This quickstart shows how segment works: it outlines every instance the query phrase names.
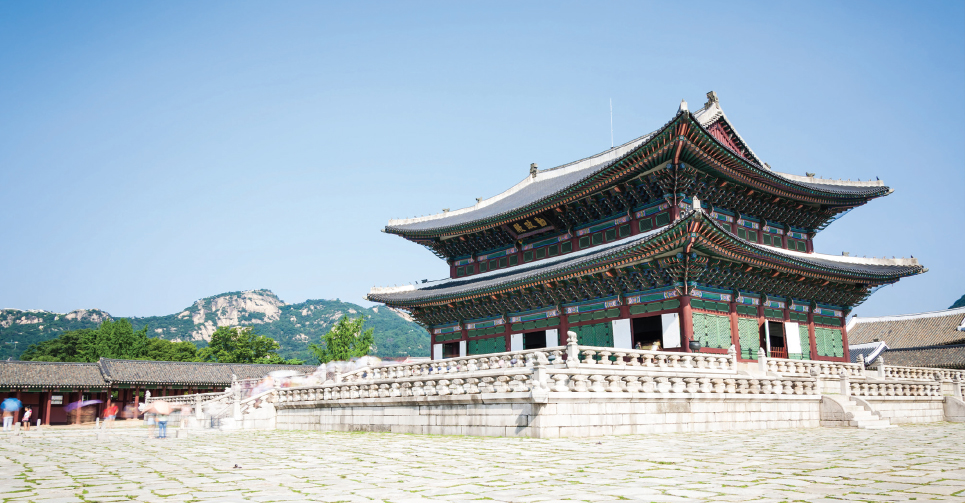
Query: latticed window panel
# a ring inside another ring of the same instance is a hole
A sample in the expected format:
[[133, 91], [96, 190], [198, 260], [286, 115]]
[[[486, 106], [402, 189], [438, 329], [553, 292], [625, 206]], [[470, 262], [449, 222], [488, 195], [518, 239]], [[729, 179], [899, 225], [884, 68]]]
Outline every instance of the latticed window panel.
[[702, 313], [693, 313], [694, 338], [704, 347], [721, 349], [725, 349], [729, 347], [731, 343], [731, 338], [730, 321], [729, 317]]
[[811, 359], [810, 346], [810, 342], [808, 329], [807, 325], [799, 325], [798, 328], [800, 343], [802, 352], [800, 354], [800, 359]]
[[818, 354], [819, 356], [832, 357], [843, 357], [843, 341], [841, 329], [832, 329], [820, 327], [815, 327], [815, 338]]
[[472, 340], [467, 342], [467, 355], [473, 355], [505, 352], [505, 337], [503, 336], [493, 338]]
[[739, 349], [741, 358], [756, 360], [760, 346], [759, 326], [756, 319], [746, 318], [738, 318], [738, 330], [740, 347]]
[[575, 327], [569, 329], [577, 333], [577, 337], [580, 345], [603, 347], [613, 347], [613, 337], [612, 324], [609, 322]]

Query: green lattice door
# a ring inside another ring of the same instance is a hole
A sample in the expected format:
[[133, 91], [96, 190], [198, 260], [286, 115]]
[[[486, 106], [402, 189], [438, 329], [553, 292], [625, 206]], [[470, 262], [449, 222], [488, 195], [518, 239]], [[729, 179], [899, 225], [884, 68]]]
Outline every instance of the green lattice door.
[[738, 318], [738, 329], [740, 346], [739, 351], [742, 358], [747, 359], [756, 360], [758, 356], [758, 351], [760, 347], [760, 330], [756, 319], [750, 318]]
[[798, 327], [799, 336], [801, 348], [801, 353], [798, 355], [789, 356], [790, 358], [803, 359], [811, 359], [810, 348], [810, 341], [808, 327], [806, 324], [800, 324]]
[[474, 355], [505, 352], [505, 337], [503, 336], [498, 337], [483, 339], [469, 340], [467, 344], [467, 355]]
[[693, 329], [694, 338], [701, 343], [703, 347], [722, 349], [727, 349], [731, 344], [730, 317], [703, 313], [693, 313]]
[[571, 330], [577, 333], [578, 342], [581, 345], [601, 347], [613, 347], [613, 336], [612, 325], [610, 322], [598, 323], [600, 324], [585, 325], [571, 328]]
[[843, 357], [843, 346], [842, 333], [840, 329], [834, 329], [819, 327], [815, 327], [815, 339], [818, 355], [828, 357]]

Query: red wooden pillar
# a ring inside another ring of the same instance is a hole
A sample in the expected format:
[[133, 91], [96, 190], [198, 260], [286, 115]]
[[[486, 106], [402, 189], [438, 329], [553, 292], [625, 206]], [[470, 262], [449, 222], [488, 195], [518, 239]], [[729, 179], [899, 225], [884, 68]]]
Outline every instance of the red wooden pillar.
[[568, 339], [569, 323], [564, 311], [561, 306], [560, 313], [560, 331], [559, 344], [563, 346], [568, 345]]
[[[20, 417], [20, 410], [18, 410], [14, 412], [14, 424], [18, 424]], [[17, 400], [21, 400], [21, 406], [22, 404], [22, 397], [21, 390], [17, 388], [16, 392], [15, 397]]]
[[692, 309], [690, 301], [691, 297], [688, 295], [681, 295], [680, 300], [681, 305], [680, 312], [680, 321], [681, 343], [683, 352], [690, 352], [689, 343], [693, 336], [693, 330]]
[[740, 352], [739, 329], [738, 318], [736, 309], [737, 305], [736, 300], [736, 296], [734, 296], [729, 304], [729, 312], [730, 326], [732, 338], [732, 343], [737, 350], [739, 356]]
[[53, 390], [49, 389], [47, 392], [47, 397], [46, 402], [44, 408], [44, 412], [43, 416], [44, 416], [43, 424], [50, 426], [50, 419], [52, 400]]
[[[764, 316], [764, 302], [763, 297], [757, 307], [758, 316], [759, 338], [759, 348], [763, 347], [766, 352], [767, 341], [763, 341], [763, 345], [761, 345], [761, 341], [766, 337], [766, 330], [764, 327], [766, 320]], [[756, 353], [753, 357], [757, 358]]]
[[811, 351], [811, 359], [813, 360], [817, 359], [818, 354], [817, 353], [815, 331], [813, 316], [813, 310], [809, 310], [807, 320], [808, 324], [808, 328], [809, 340]]
[[785, 232], [782, 236], [781, 240], [782, 244], [782, 248], [786, 249], [788, 248], [787, 235], [787, 231], [785, 231]]
[[843, 357], [846, 361], [850, 361], [848, 340], [847, 335], [846, 320], [847, 316], [843, 311], [843, 315], [841, 319], [842, 347], [843, 345]]
[[139, 414], [139, 409], [140, 387], [136, 386], [134, 390], [134, 411], [135, 417], [136, 419]]
[[814, 253], [813, 239], [815, 235], [813, 232], [809, 232], [806, 236], [806, 252], [809, 253]]

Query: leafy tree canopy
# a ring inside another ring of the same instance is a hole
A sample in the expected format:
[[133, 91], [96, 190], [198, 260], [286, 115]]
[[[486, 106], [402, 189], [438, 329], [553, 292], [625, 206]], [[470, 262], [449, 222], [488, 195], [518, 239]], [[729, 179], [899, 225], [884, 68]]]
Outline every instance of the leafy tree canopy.
[[115, 320], [104, 320], [97, 329], [85, 329], [63, 332], [57, 338], [31, 345], [20, 357], [25, 361], [83, 362], [95, 362], [101, 358], [172, 361], [197, 361], [197, 348], [190, 342], [173, 342], [161, 339], [147, 337], [147, 325], [136, 332], [128, 319]]
[[310, 344], [310, 349], [320, 363], [326, 363], [330, 361], [347, 361], [354, 357], [366, 356], [374, 347], [374, 337], [372, 328], [363, 331], [364, 316], [352, 320], [346, 315], [341, 317], [334, 327], [322, 338], [323, 345]]
[[278, 342], [271, 338], [253, 333], [252, 327], [238, 328], [224, 327], [219, 327], [212, 335], [208, 347], [202, 349], [197, 353], [200, 361], [227, 363], [291, 364], [296, 365], [305, 363], [297, 359], [286, 360], [277, 354], [279, 347]]

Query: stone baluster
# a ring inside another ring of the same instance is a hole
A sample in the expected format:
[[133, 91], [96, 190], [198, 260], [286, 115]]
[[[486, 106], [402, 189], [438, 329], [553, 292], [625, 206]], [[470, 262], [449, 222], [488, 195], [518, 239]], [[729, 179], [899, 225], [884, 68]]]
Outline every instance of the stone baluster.
[[623, 384], [623, 377], [615, 375], [605, 377], [609, 384], [606, 388], [607, 391], [612, 392], [620, 392], [625, 391]]
[[589, 391], [596, 392], [606, 392], [605, 380], [605, 376], [601, 375], [592, 375], [589, 377], [590, 383]]
[[662, 354], [655, 355], [657, 362], [657, 366], [662, 369], [669, 368], [668, 358], [666, 354], [660, 353]]
[[583, 363], [586, 364], [595, 364], [597, 363], [594, 357], [596, 355], [596, 351], [583, 349], [584, 358]]
[[570, 391], [569, 387], [567, 383], [568, 377], [566, 374], [554, 374], [550, 377], [554, 380], [554, 384], [552, 386], [551, 391], [558, 392], [566, 392]]
[[588, 391], [587, 381], [588, 377], [585, 375], [571, 375], [570, 378], [570, 386], [572, 391], [577, 392], [584, 392]]
[[449, 387], [450, 381], [447, 379], [441, 379], [436, 382], [436, 394], [439, 396], [444, 396], [449, 395], [451, 391]]
[[504, 393], [509, 392], [509, 387], [508, 382], [511, 378], [508, 376], [502, 375], [504, 376], [498, 376], [494, 384], [495, 392], [500, 393]]
[[682, 366], [679, 364], [680, 356], [676, 354], [672, 354], [668, 356], [669, 363], [668, 364], [670, 368], [679, 368]]
[[464, 386], [465, 380], [457, 378], [451, 381], [450, 388], [450, 394], [454, 395], [458, 395], [465, 394], [465, 390]]
[[641, 392], [646, 393], [653, 393], [657, 391], [657, 384], [652, 376], [645, 376], [640, 378], [641, 384]]
[[402, 391], [400, 383], [396, 382], [391, 384], [389, 391], [389, 397], [402, 397]]
[[724, 388], [723, 391], [725, 393], [737, 393], [737, 380], [733, 378], [724, 378], [723, 383]]
[[686, 384], [683, 378], [677, 377], [670, 377], [671, 386], [670, 391], [673, 393], [681, 393], [686, 392]]
[[763, 379], [765, 380], [760, 380], [760, 389], [761, 387], [760, 394], [770, 394], [772, 391], [772, 381], [768, 379]]
[[[696, 383], [694, 385], [694, 392], [701, 393], [710, 393], [713, 391], [711, 382], [711, 378], [695, 378]], [[690, 387], [688, 384], [688, 390]]]
[[761, 394], [762, 390], [761, 381], [754, 379], [749, 379], [749, 394]]
[[672, 389], [673, 385], [670, 381], [670, 378], [664, 377], [656, 377], [656, 391], [660, 393], [670, 393]]
[[625, 352], [614, 352], [615, 360], [612, 364], [624, 367], [627, 365], [626, 359], [627, 353]]
[[530, 376], [526, 375], [517, 375], [513, 377], [513, 378], [511, 391], [523, 393], [529, 391], [531, 387], [529, 383]]
[[635, 376], [623, 376], [625, 391], [632, 392], [639, 392], [642, 388], [642, 384], [639, 377]]
[[685, 354], [678, 357], [682, 362], [681, 366], [686, 369], [690, 369], [694, 368], [693, 362], [695, 357], [690, 354]]
[[480, 393], [495, 393], [495, 389], [494, 385], [495, 379], [491, 377], [484, 377], [479, 381], [481, 382], [480, 387]]
[[771, 393], [778, 395], [782, 394], [784, 391], [784, 381], [777, 379], [771, 381]]
[[610, 357], [613, 353], [609, 351], [601, 351], [600, 353], [599, 351], [600, 357], [600, 361], [599, 359], [598, 364], [603, 365], [609, 365], [612, 363], [610, 359]]

